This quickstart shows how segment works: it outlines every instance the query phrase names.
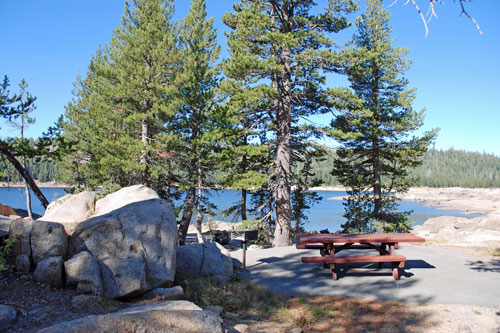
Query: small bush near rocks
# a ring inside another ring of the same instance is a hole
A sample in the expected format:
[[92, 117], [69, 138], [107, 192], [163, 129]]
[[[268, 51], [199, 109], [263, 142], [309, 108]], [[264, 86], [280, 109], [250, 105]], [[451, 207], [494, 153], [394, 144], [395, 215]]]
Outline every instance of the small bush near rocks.
[[13, 234], [13, 237], [6, 239], [0, 246], [0, 272], [6, 269], [6, 263], [5, 256], [8, 254], [15, 242], [16, 236], [16, 234]]

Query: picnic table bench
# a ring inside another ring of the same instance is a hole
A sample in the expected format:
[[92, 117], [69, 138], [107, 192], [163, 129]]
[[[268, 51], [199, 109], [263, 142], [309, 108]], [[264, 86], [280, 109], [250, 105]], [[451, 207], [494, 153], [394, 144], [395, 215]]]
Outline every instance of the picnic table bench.
[[[332, 279], [337, 280], [339, 276], [339, 272], [337, 264], [352, 263], [378, 263], [378, 267], [382, 268], [385, 262], [391, 263], [393, 279], [398, 281], [399, 277], [399, 268], [403, 268], [406, 261], [404, 256], [395, 254], [395, 250], [400, 242], [421, 242], [425, 241], [424, 239], [409, 233], [387, 233], [383, 234], [309, 234], [298, 235], [298, 239], [300, 243], [296, 245], [296, 249], [318, 249], [321, 256], [306, 256], [301, 258], [303, 263], [321, 263], [330, 268], [332, 273]], [[351, 255], [341, 256], [336, 254], [342, 251], [351, 249], [366, 250], [375, 250], [379, 252], [379, 255]]]

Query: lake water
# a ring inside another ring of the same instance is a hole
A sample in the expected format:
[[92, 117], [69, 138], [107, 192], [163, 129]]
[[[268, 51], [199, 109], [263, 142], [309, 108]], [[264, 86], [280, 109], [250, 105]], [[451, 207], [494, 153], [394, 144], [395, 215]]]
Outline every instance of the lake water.
[[[332, 232], [340, 229], [340, 225], [345, 222], [345, 218], [342, 216], [344, 208], [341, 200], [326, 200], [329, 198], [343, 196], [347, 193], [343, 191], [319, 191], [318, 193], [323, 199], [318, 203], [312, 207], [307, 215], [309, 219], [304, 225], [305, 229], [316, 230], [328, 229]], [[460, 211], [443, 210], [436, 207], [432, 207], [426, 206], [415, 201], [402, 201], [400, 205], [400, 210], [413, 210], [411, 217], [415, 225], [421, 225], [429, 218], [446, 215], [451, 216], [472, 217], [480, 215], [467, 215]], [[26, 204], [24, 188], [0, 188], [0, 203], [8, 205], [14, 208], [19, 208], [26, 209]], [[228, 208], [239, 201], [239, 191], [225, 190], [208, 190], [210, 200], [218, 206], [218, 212]], [[43, 188], [41, 189], [49, 202], [65, 195], [64, 189], [60, 188]], [[32, 193], [32, 208], [33, 212], [43, 215], [44, 209], [36, 196]], [[231, 222], [233, 217], [228, 217], [214, 216], [213, 219]]]

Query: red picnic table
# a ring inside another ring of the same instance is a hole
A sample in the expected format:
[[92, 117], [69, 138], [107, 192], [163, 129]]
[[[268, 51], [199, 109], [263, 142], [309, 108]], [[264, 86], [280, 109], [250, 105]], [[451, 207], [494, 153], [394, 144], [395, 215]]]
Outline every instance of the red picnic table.
[[[316, 257], [301, 257], [303, 263], [322, 263], [325, 265], [329, 265], [332, 272], [332, 279], [338, 280], [338, 268], [335, 264], [344, 263], [362, 263], [375, 262], [379, 264], [380, 269], [385, 261], [392, 263], [393, 280], [399, 279], [399, 272], [398, 268], [404, 268], [404, 264], [406, 260], [404, 256], [395, 254], [395, 250], [400, 242], [424, 242], [425, 239], [409, 233], [382, 233], [378, 234], [302, 234], [297, 236], [300, 243], [296, 245], [296, 249], [319, 249], [321, 256]], [[379, 251], [379, 255], [359, 255], [341, 256], [336, 254], [342, 251], [350, 249], [370, 249]]]

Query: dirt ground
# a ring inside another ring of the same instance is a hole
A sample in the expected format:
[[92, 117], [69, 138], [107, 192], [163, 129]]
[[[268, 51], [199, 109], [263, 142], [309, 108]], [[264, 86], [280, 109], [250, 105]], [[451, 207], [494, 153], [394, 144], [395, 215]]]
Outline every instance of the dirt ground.
[[[199, 305], [204, 306], [212, 302], [223, 307], [224, 328], [229, 329], [242, 324], [247, 326], [247, 332], [289, 332], [294, 328], [300, 328], [305, 332], [496, 332], [500, 332], [500, 307], [496, 309], [478, 306], [449, 304], [445, 305], [409, 303], [381, 302], [333, 297], [305, 296], [296, 296], [277, 294], [243, 281], [219, 285], [220, 290], [212, 290], [212, 301], [209, 294]], [[50, 288], [33, 281], [31, 276], [18, 274], [13, 272], [4, 272], [0, 280], [0, 304], [10, 305], [16, 309], [18, 316], [14, 325], [10, 328], [8, 332], [34, 332], [57, 323], [90, 315], [110, 313], [134, 305], [155, 301], [156, 300], [125, 302], [112, 301], [97, 297], [79, 296], [70, 288], [60, 290]], [[210, 288], [205, 287], [208, 293]]]

